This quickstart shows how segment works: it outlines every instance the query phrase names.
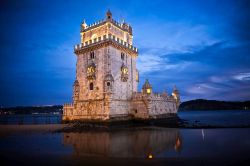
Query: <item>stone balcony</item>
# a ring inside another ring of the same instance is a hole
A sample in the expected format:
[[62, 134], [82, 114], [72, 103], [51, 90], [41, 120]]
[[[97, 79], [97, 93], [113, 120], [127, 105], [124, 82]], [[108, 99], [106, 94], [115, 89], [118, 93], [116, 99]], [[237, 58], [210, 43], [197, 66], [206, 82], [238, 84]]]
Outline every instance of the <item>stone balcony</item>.
[[111, 42], [118, 45], [128, 49], [133, 52], [137, 54], [138, 54], [138, 49], [132, 45], [129, 44], [121, 39], [118, 38], [113, 35], [109, 34], [110, 35], [104, 35], [100, 37], [96, 38], [92, 40], [87, 41], [83, 43], [75, 45], [74, 48], [74, 52], [80, 51], [80, 50], [97, 45], [103, 43], [107, 42]]

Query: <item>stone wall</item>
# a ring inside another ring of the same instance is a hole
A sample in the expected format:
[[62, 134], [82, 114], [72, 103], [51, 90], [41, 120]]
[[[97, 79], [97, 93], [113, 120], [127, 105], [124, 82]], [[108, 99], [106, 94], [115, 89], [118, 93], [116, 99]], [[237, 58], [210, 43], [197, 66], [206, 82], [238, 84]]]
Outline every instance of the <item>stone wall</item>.
[[154, 93], [152, 94], [135, 93], [133, 94], [132, 105], [132, 112], [131, 112], [134, 116], [136, 118], [143, 119], [147, 119], [164, 117], [169, 114], [176, 114], [178, 109], [175, 100], [170, 96], [164, 96], [161, 94]]
[[[136, 57], [132, 56], [127, 53], [123, 52], [125, 56], [124, 55], [124, 60], [121, 59], [121, 55], [122, 51], [115, 48], [111, 46], [109, 46], [109, 49], [111, 57], [111, 72], [114, 78], [114, 89], [113, 94], [114, 92], [113, 98], [116, 99], [127, 100], [131, 100], [132, 96], [132, 93], [137, 91], [137, 83], [135, 77], [136, 79]], [[121, 79], [121, 68], [123, 64], [128, 68], [128, 80], [125, 82], [124, 83]]]
[[[80, 89], [80, 94], [79, 98], [80, 100], [97, 99], [101, 99], [104, 97], [103, 94], [104, 90], [103, 86], [103, 82], [105, 74], [105, 70], [104, 72], [105, 66], [104, 59], [107, 54], [107, 48], [101, 48], [94, 51], [95, 58], [93, 59], [90, 58], [90, 52], [85, 53], [77, 56], [77, 64], [76, 68], [77, 72], [77, 80], [79, 81]], [[88, 80], [87, 77], [87, 71], [88, 65], [92, 64], [90, 63], [95, 63], [96, 67], [96, 71], [95, 74], [96, 78], [93, 80]], [[92, 90], [89, 89], [89, 86], [92, 81], [94, 85], [94, 89]]]

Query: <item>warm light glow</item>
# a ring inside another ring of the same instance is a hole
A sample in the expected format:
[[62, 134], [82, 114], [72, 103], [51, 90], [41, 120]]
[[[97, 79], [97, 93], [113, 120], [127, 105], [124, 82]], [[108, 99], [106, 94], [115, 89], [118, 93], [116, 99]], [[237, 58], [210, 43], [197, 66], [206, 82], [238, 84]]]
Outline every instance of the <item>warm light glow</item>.
[[178, 150], [179, 149], [181, 145], [181, 141], [180, 141], [179, 137], [178, 137], [175, 144], [175, 150]]
[[151, 155], [150, 153], [148, 156], [148, 159], [152, 159], [153, 157], [152, 153]]
[[124, 74], [128, 74], [128, 69], [125, 67], [122, 68], [122, 73]]
[[177, 97], [175, 93], [172, 93], [172, 96], [175, 97], [173, 98], [177, 100]]
[[95, 73], [95, 68], [93, 66], [89, 66], [91, 67], [88, 67], [87, 72], [87, 73], [91, 74], [89, 73]]
[[146, 93], [150, 94], [151, 93], [151, 89], [146, 89]]
[[139, 73], [140, 72], [136, 71], [136, 81], [139, 82]]

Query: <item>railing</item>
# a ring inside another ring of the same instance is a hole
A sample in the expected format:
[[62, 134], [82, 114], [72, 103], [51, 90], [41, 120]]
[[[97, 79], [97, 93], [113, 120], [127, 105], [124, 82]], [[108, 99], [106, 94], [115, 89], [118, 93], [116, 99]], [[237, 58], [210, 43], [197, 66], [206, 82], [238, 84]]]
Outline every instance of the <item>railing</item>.
[[129, 30], [124, 28], [123, 27], [123, 23], [120, 23], [113, 19], [109, 20], [105, 20], [103, 19], [101, 20], [100, 20], [91, 24], [86, 26], [86, 27], [82, 29], [82, 31], [86, 31], [90, 29], [98, 26], [107, 22], [108, 21], [109, 21], [119, 27], [124, 30]]
[[92, 40], [87, 41], [83, 43], [75, 45], [74, 48], [75, 51], [77, 51], [81, 49], [86, 48], [93, 45], [101, 43], [107, 41], [112, 41], [116, 43], [133, 51], [137, 53], [138, 53], [138, 49], [135, 47], [129, 44], [121, 39], [118, 38], [113, 35], [109, 34], [110, 35], [104, 35], [100, 37], [96, 38]]
[[134, 93], [133, 94], [133, 99], [139, 100], [141, 99], [145, 99], [147, 98], [152, 100], [157, 99], [162, 99], [173, 100], [173, 97], [169, 95], [164, 95], [160, 93], [153, 93], [149, 95], [144, 94], [140, 92], [136, 92]]

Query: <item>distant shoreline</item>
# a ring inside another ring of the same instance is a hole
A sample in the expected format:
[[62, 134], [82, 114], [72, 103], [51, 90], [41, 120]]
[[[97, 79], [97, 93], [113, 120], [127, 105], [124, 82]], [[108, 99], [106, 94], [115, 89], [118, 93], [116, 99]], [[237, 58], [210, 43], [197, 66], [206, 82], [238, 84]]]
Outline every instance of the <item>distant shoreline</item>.
[[196, 111], [194, 110], [203, 111], [209, 111], [216, 110], [214, 111], [227, 110], [250, 110], [250, 101], [222, 101], [212, 100], [198, 99], [196, 100], [192, 100], [181, 103], [180, 108], [179, 106], [179, 111], [189, 110]]
[[[215, 100], [195, 99], [197, 100], [193, 100], [182, 102], [180, 106], [178, 111], [212, 111], [231, 110], [250, 110], [250, 101], [241, 101], [243, 102], [237, 101], [221, 101]], [[48, 114], [52, 113], [57, 114], [62, 114], [63, 112], [63, 106], [61, 105], [53, 105], [49, 106], [26, 106], [6, 107], [1, 107], [0, 110], [0, 115], [7, 114], [41, 114], [45, 113]]]

